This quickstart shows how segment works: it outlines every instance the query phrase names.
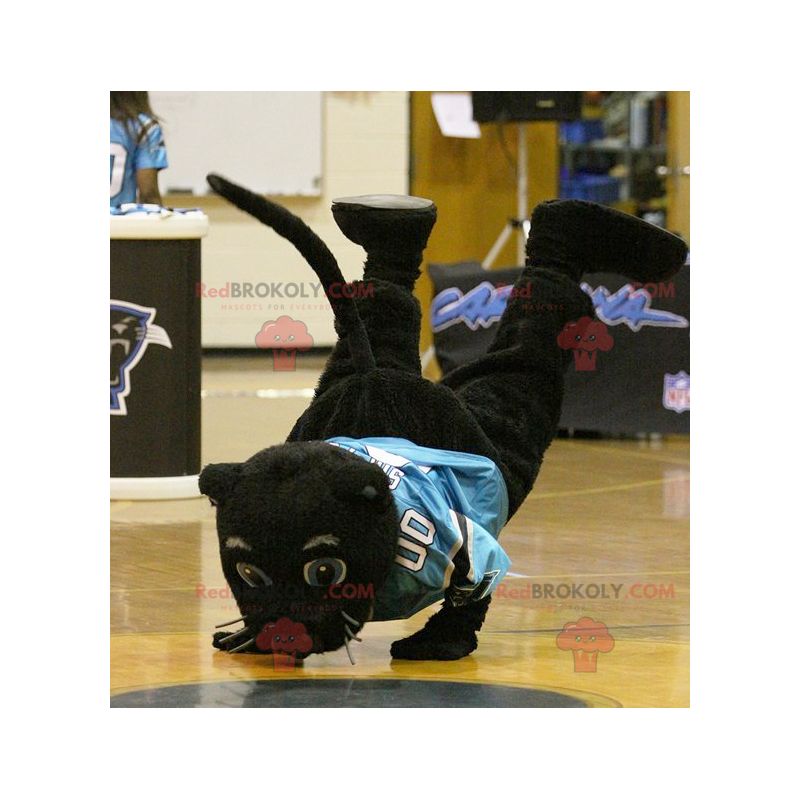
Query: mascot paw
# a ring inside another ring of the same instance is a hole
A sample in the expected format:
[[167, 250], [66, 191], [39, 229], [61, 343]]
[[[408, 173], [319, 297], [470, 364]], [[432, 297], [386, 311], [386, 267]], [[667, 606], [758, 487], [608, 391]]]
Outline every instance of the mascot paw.
[[408, 637], [393, 643], [390, 650], [392, 657], [396, 659], [413, 660], [456, 660], [467, 656], [477, 648], [478, 644], [476, 633], [482, 626], [491, 598], [488, 597], [482, 600], [456, 606], [448, 599], [440, 610], [429, 619], [423, 629]]
[[474, 651], [477, 647], [477, 636], [473, 633], [465, 633], [459, 638], [444, 638], [439, 634], [435, 634], [426, 628], [408, 637], [394, 642], [391, 646], [390, 651], [392, 658], [406, 660], [441, 660], [446, 661], [460, 659]]

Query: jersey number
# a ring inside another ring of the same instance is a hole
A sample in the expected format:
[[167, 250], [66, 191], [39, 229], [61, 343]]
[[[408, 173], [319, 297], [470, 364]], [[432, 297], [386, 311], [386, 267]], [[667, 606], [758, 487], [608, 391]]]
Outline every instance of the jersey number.
[[111, 142], [110, 147], [110, 197], [112, 198], [119, 194], [122, 188], [127, 157], [127, 152], [123, 145], [119, 143]]
[[433, 523], [411, 508], [407, 509], [400, 522], [401, 536], [398, 543], [399, 547], [417, 555], [416, 560], [411, 560], [398, 552], [395, 557], [395, 562], [413, 572], [420, 571], [424, 564], [428, 552], [427, 548], [433, 541], [435, 533], [435, 527]]

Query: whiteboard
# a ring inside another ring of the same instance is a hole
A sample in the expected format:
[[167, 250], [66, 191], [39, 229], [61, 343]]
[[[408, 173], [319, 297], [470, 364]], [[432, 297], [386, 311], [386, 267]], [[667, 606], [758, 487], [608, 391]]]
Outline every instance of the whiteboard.
[[322, 170], [322, 92], [150, 92], [149, 97], [154, 113], [161, 118], [169, 166], [158, 175], [161, 193], [187, 192], [201, 196], [210, 192], [205, 177], [210, 172], [216, 172], [259, 193], [273, 195], [320, 195]]

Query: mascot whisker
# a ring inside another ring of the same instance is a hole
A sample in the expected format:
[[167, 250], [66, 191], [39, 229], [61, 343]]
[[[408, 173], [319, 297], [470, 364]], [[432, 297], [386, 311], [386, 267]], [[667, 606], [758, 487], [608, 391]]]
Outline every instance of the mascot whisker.
[[419, 346], [421, 311], [413, 290], [437, 211], [432, 201], [414, 197], [378, 195], [338, 199], [331, 206], [335, 221], [346, 236], [367, 251], [363, 277], [347, 298], [338, 290], [345, 282], [330, 250], [299, 218], [280, 206], [214, 174], [207, 177], [213, 190], [293, 243], [317, 275], [332, 305], [338, 338], [310, 403], [283, 444], [263, 449], [243, 463], [210, 464], [201, 471], [200, 488], [215, 507], [223, 571], [241, 612], [241, 630], [216, 632], [213, 646], [234, 653], [265, 652], [258, 637], [269, 625], [299, 624], [308, 649], [297, 657], [345, 648], [347, 653], [366, 622], [407, 618], [435, 603], [443, 603], [421, 630], [390, 645], [393, 659], [457, 660], [473, 652], [494, 591], [511, 565], [497, 537], [530, 492], [558, 426], [564, 386], [563, 375], [573, 356], [556, 341], [568, 322], [594, 316], [592, 301], [580, 286], [582, 272], [615, 271], [643, 284], [672, 277], [685, 262], [686, 248], [681, 238], [613, 209], [581, 201], [549, 201], [534, 208], [525, 264], [487, 353], [433, 383], [421, 377]]

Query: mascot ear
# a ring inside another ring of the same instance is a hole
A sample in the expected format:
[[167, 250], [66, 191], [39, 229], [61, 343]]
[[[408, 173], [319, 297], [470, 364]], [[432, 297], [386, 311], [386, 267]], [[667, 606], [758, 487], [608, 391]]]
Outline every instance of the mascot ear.
[[243, 463], [221, 463], [207, 465], [201, 472], [199, 478], [199, 486], [200, 492], [208, 497], [213, 505], [217, 505], [227, 499], [238, 481]]
[[382, 483], [375, 487], [371, 482], [362, 487], [358, 494], [361, 497], [375, 505], [375, 507], [383, 510], [389, 506], [392, 502], [391, 492], [387, 483]]

